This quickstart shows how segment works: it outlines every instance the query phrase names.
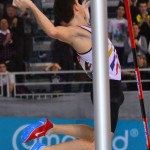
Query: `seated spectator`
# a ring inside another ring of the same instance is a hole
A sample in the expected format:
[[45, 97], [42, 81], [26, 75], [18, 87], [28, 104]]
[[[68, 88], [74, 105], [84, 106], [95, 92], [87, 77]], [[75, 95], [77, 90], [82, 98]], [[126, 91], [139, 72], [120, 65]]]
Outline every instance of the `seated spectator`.
[[15, 54], [14, 51], [13, 51], [11, 46], [12, 44], [11, 34], [9, 28], [7, 27], [9, 27], [7, 19], [1, 19], [0, 24], [0, 61], [11, 61], [11, 58], [12, 60]]
[[116, 49], [118, 54], [119, 59], [121, 66], [123, 65], [124, 45], [125, 40], [127, 36], [127, 21], [124, 17], [125, 13], [125, 8], [123, 3], [121, 2], [120, 2], [117, 8], [117, 14], [116, 18], [111, 19], [110, 22], [108, 29], [110, 40], [111, 38], [112, 42]]
[[[146, 59], [145, 55], [139, 54], [137, 56], [137, 60], [139, 68], [146, 68], [148, 67], [147, 63], [147, 59]], [[122, 73], [123, 79], [128, 80], [136, 80], [136, 77], [134, 72], [124, 72]], [[142, 71], [140, 72], [141, 76], [141, 81], [144, 80], [150, 80], [150, 72], [146, 71]], [[135, 82], [133, 83], [127, 83], [127, 90], [134, 91], [132, 90], [137, 90], [137, 83]], [[147, 82], [142, 82], [143, 91], [144, 90], [150, 90], [150, 83], [149, 81]]]
[[[19, 17], [18, 17], [17, 13], [17, 9], [13, 6], [10, 4], [9, 3], [6, 7], [6, 13], [5, 17], [8, 21], [10, 29], [12, 36], [12, 38], [13, 42], [12, 47], [16, 54], [14, 59], [13, 60], [12, 62], [11, 60], [11, 68], [10, 66], [11, 70], [9, 71], [14, 71], [18, 72], [25, 71], [25, 65], [23, 59], [24, 40], [23, 37], [24, 33], [24, 29], [23, 18]], [[17, 75], [16, 78], [16, 82], [18, 83], [22, 83], [24, 79], [23, 75]]]
[[19, 17], [23, 18], [23, 25], [24, 29], [23, 40], [23, 59], [24, 61], [28, 61], [31, 57], [33, 53], [33, 36], [35, 24], [34, 18], [30, 10], [20, 10], [19, 13]]
[[150, 40], [150, 14], [148, 12], [148, 5], [146, 1], [144, 0], [143, 0], [139, 2], [139, 6], [138, 9], [139, 7], [139, 12], [136, 17], [136, 22], [139, 26], [140, 27], [140, 31], [141, 35], [145, 36], [147, 40], [147, 46]]
[[137, 60], [139, 68], [144, 68], [148, 67], [147, 63], [147, 59], [146, 59], [145, 55], [139, 54], [137, 56]]
[[[133, 24], [133, 31], [136, 47], [136, 54], [139, 54], [137, 55], [141, 54], [146, 55], [148, 50], [147, 48], [147, 44], [146, 39], [145, 37], [140, 35], [140, 30], [137, 24]], [[134, 62], [133, 57], [131, 45], [130, 38], [128, 38], [125, 42], [125, 53], [124, 55], [126, 60], [125, 61], [126, 66], [128, 67], [132, 67], [134, 66]]]
[[5, 17], [6, 13], [6, 8], [8, 4], [12, 4], [13, 0], [0, 0], [1, 5], [2, 3], [3, 9], [3, 17]]
[[[51, 50], [52, 58], [52, 62], [57, 63], [61, 66], [61, 70], [74, 70], [74, 57], [72, 52], [72, 48], [67, 44], [59, 41], [57, 40], [53, 40], [53, 42], [51, 44]], [[69, 82], [73, 80], [73, 74], [62, 74], [63, 81]], [[64, 91], [68, 93], [69, 92], [71, 92], [71, 86], [70, 84], [66, 84], [64, 87]]]
[[138, 6], [138, 0], [130, 0], [130, 8], [131, 12], [132, 22], [135, 22], [136, 21], [136, 17], [139, 11], [138, 8], [137, 4]]
[[13, 6], [9, 4], [8, 6], [7, 4], [6, 11], [6, 18], [8, 21], [11, 33], [12, 33], [13, 47], [13, 49], [16, 53], [17, 54], [14, 60], [14, 67], [12, 71], [18, 71], [16, 72], [23, 71], [25, 70], [23, 62], [23, 50], [24, 38], [23, 40], [24, 31], [23, 18], [17, 16], [17, 9]]
[[[58, 73], [53, 73], [55, 74], [50, 74], [50, 82], [54, 84], [50, 86], [50, 89], [52, 93], [60, 93], [64, 91], [64, 85], [56, 84], [58, 83], [62, 81], [63, 81], [63, 79], [62, 75]], [[57, 63], [52, 63], [44, 69], [46, 70], [44, 71], [55, 71], [59, 72], [61, 70], [61, 66]]]
[[[150, 12], [148, 12], [148, 1], [144, 0], [142, 0], [139, 2], [139, 6], [138, 9], [139, 7], [139, 12], [136, 17], [136, 21], [138, 24], [140, 28], [140, 34], [146, 37], [148, 47], [150, 47]], [[150, 53], [147, 53], [147, 59], [149, 66], [150, 64]], [[149, 49], [148, 52], [150, 51]]]
[[[8, 96], [7, 93], [8, 95], [7, 90], [8, 87], [6, 86], [9, 86], [9, 91], [10, 93], [8, 94], [13, 95], [14, 88], [15, 78], [13, 74], [8, 72], [6, 63], [2, 62], [0, 62], [0, 75], [1, 73], [0, 78], [0, 83], [1, 87], [0, 90], [2, 95], [4, 96]], [[8, 82], [9, 85], [7, 85]], [[3, 72], [3, 76], [2, 74]]]

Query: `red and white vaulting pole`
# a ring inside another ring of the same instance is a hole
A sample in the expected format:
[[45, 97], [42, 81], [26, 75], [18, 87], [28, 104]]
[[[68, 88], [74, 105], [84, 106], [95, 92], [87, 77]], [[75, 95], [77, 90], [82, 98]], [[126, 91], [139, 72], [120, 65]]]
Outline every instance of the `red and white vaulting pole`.
[[126, 13], [128, 24], [129, 33], [131, 44], [133, 56], [135, 69], [136, 78], [137, 82], [137, 86], [139, 95], [139, 98], [141, 110], [143, 122], [145, 133], [147, 148], [149, 150], [150, 150], [150, 139], [149, 135], [148, 122], [146, 115], [144, 103], [144, 99], [142, 85], [141, 81], [140, 72], [137, 61], [136, 52], [136, 45], [134, 39], [132, 24], [132, 21], [130, 9], [130, 0], [124, 0], [125, 7], [126, 11]]

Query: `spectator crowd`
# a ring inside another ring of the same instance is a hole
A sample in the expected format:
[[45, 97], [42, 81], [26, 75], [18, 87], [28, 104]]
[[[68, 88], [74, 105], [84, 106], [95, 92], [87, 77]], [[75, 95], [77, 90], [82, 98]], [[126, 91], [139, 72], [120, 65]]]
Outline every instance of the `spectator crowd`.
[[[131, 14], [133, 29], [133, 33], [136, 46], [136, 49], [137, 61], [140, 68], [149, 68], [150, 64], [150, 0], [130, 0], [130, 6]], [[126, 17], [125, 10], [125, 6], [123, 2], [124, 1], [120, 1], [117, 7], [116, 12], [116, 17], [109, 20], [108, 30], [109, 34], [109, 37], [114, 45], [117, 51], [120, 62], [122, 68], [134, 68], [134, 62], [131, 45], [128, 28], [127, 18]], [[135, 79], [135, 74], [132, 72], [127, 72], [122, 74], [122, 78], [125, 79]], [[136, 85], [136, 83], [132, 84], [128, 84], [127, 89], [130, 90], [137, 90]], [[141, 79], [150, 79], [147, 74], [149, 74], [147, 70], [146, 73], [141, 72]], [[149, 82], [148, 84], [144, 83], [143, 85], [143, 89], [145, 90], [149, 90], [150, 88]]]

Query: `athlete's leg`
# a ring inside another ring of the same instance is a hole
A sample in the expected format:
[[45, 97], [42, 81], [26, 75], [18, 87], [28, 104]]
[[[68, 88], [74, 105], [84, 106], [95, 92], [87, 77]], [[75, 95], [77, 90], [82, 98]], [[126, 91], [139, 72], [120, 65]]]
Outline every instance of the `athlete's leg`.
[[41, 147], [40, 145], [39, 147], [40, 143], [36, 143], [31, 150], [94, 150], [95, 145], [94, 142], [90, 142], [85, 140], [74, 140], [72, 141], [63, 143], [51, 146], [43, 146], [41, 143]]
[[111, 117], [111, 137], [113, 138], [114, 133], [117, 125], [119, 112], [119, 109], [124, 100], [124, 96], [122, 90], [121, 82], [120, 81], [110, 80], [110, 103], [111, 109], [110, 107]]
[[94, 150], [94, 142], [90, 142], [83, 140], [75, 140], [73, 141], [64, 143], [53, 146], [49, 146], [45, 147], [45, 149], [43, 150]]
[[[94, 140], [94, 129], [91, 127], [87, 125], [81, 124], [69, 124], [65, 125], [54, 125], [52, 132], [53, 131], [52, 133], [57, 134], [61, 134], [59, 133], [64, 134], [65, 134], [73, 136], [77, 138], [85, 140], [92, 141]], [[50, 131], [46, 132], [49, 133], [49, 132]]]
[[52, 122], [47, 119], [43, 118], [44, 119], [41, 119], [37, 122], [33, 124], [30, 125], [23, 130], [21, 137], [21, 141], [23, 142], [27, 142], [36, 138], [38, 138], [46, 135], [47, 134], [58, 134], [67, 134], [75, 137], [78, 138], [86, 140], [93, 141], [94, 137], [94, 129], [87, 125], [78, 124], [80, 125], [75, 124], [65, 125], [56, 125], [52, 123]]

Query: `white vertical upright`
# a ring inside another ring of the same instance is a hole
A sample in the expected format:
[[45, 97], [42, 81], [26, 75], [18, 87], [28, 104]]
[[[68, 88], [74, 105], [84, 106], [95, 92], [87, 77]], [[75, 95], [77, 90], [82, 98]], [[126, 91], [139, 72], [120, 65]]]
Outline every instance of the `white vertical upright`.
[[110, 121], [110, 99], [109, 84], [108, 53], [108, 43], [107, 18], [107, 0], [92, 0], [91, 8], [92, 16], [92, 34], [93, 62], [93, 79], [94, 99], [94, 112], [95, 132], [95, 146], [96, 146], [95, 150], [111, 150], [111, 146]]

